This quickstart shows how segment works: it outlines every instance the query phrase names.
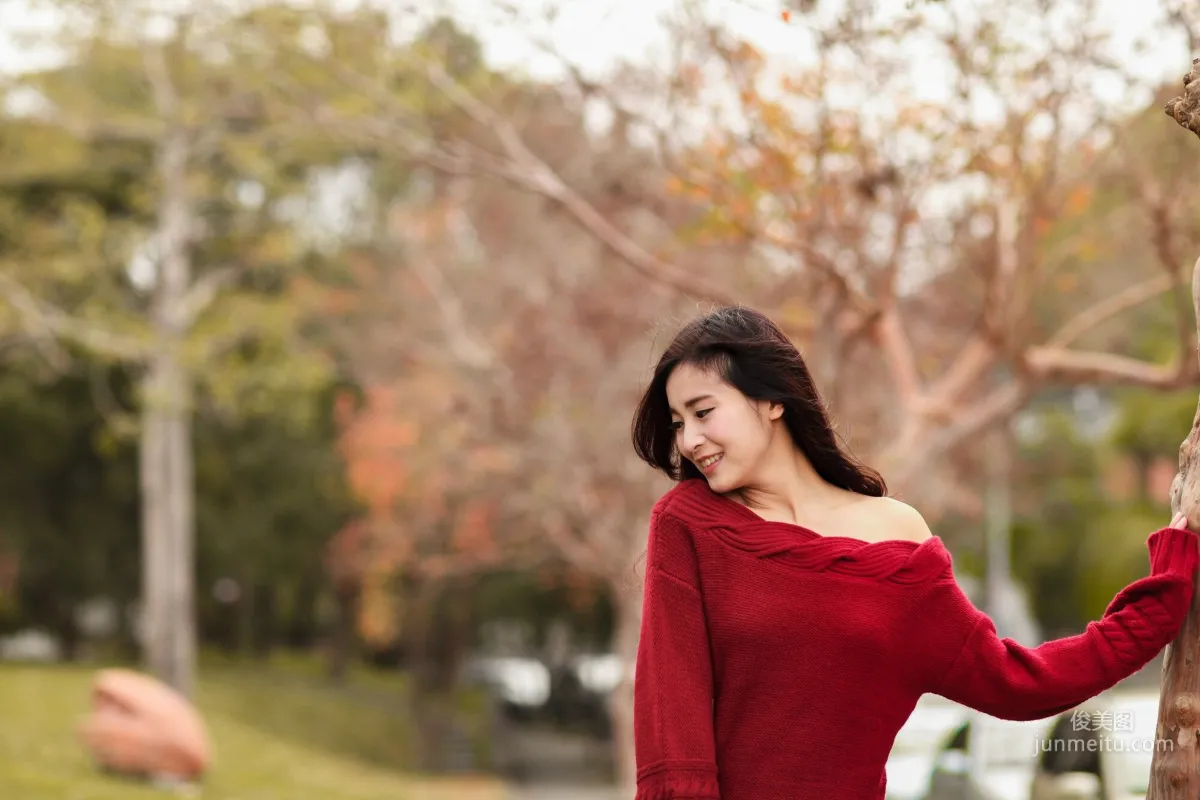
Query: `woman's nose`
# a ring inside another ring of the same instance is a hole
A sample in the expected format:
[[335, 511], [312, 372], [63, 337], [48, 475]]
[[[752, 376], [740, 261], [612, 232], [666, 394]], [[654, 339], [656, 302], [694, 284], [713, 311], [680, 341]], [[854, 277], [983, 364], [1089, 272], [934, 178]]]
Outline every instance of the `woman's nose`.
[[685, 424], [681, 438], [681, 451], [689, 457], [692, 457], [704, 440], [703, 434], [694, 428], [689, 429]]

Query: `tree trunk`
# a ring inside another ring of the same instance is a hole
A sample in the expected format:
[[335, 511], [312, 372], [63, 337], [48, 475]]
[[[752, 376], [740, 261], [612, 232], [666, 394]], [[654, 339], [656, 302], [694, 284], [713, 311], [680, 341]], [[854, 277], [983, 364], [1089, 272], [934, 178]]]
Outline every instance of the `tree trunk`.
[[417, 578], [405, 591], [402, 634], [409, 677], [408, 701], [413, 732], [413, 741], [417, 743], [415, 765], [418, 770], [428, 772], [437, 771], [443, 760], [446, 727], [447, 723], [442, 694], [437, 690], [440, 683], [431, 647], [432, 622], [431, 615], [435, 609], [441, 587], [437, 581]]
[[[1146, 800], [1189, 800], [1200, 796], [1200, 751], [1197, 747], [1197, 734], [1200, 726], [1200, 592], [1196, 592], [1180, 633], [1174, 642], [1166, 648], [1156, 739], [1173, 743], [1155, 747], [1151, 768], [1150, 790]], [[1190, 526], [1194, 528], [1200, 518], [1200, 405], [1198, 407], [1191, 431], [1180, 448], [1180, 470], [1171, 487], [1172, 513], [1183, 512], [1188, 516]], [[1192, 285], [1193, 301], [1200, 311], [1200, 260], [1194, 269]]]
[[167, 503], [172, 544], [170, 570], [172, 582], [168, 592], [171, 657], [171, 670], [168, 674], [168, 682], [186, 696], [193, 695], [196, 652], [194, 569], [194, 468], [190, 411], [190, 386], [182, 368], [176, 363], [172, 363], [173, 396], [176, 401], [167, 417], [169, 473], [166, 488]]
[[193, 555], [194, 543], [193, 495], [194, 491], [190, 418], [186, 408], [189, 398], [186, 376], [170, 354], [156, 357], [146, 375], [141, 450], [141, 474], [143, 533], [144, 634], [145, 660], [150, 672], [189, 697], [192, 693], [196, 645], [195, 640]]
[[168, 551], [170, 545], [168, 525], [165, 516], [165, 438], [161, 415], [155, 412], [150, 400], [156, 394], [157, 372], [152, 365], [143, 381], [143, 409], [139, 445], [140, 495], [142, 522], [142, 585], [141, 610], [143, 658], [147, 669], [157, 676], [164, 676], [170, 671], [168, 622], [165, 599], [169, 560]]
[[636, 786], [636, 762], [634, 746], [634, 721], [632, 668], [635, 663], [642, 617], [643, 586], [640, 581], [633, 588], [624, 583], [613, 586], [611, 591], [615, 614], [613, 648], [625, 668], [621, 682], [612, 694], [610, 704], [613, 733], [615, 772], [619, 789], [622, 797], [633, 797]]
[[360, 590], [357, 585], [339, 582], [334, 585], [335, 618], [328, 639], [328, 661], [327, 676], [333, 684], [343, 684], [346, 678], [350, 662], [354, 654], [356, 638], [356, 623]]
[[194, 600], [194, 468], [191, 434], [192, 379], [181, 359], [186, 324], [184, 302], [191, 280], [190, 243], [191, 218], [187, 182], [189, 148], [186, 130], [174, 124], [162, 140], [158, 155], [161, 200], [158, 215], [157, 243], [159, 252], [151, 314], [156, 345], [143, 380], [142, 408], [141, 473], [144, 563], [145, 661], [156, 676], [187, 696], [192, 695], [196, 652]]
[[[1200, 591], [1196, 591], [1178, 638], [1166, 648], [1156, 729], [1156, 743], [1151, 765], [1150, 786], [1146, 800], [1182, 800], [1200, 797], [1200, 753], [1196, 735], [1200, 729]], [[1182, 511], [1188, 516], [1190, 528], [1195, 526], [1200, 509], [1200, 421], [1199, 406], [1191, 430], [1180, 449], [1180, 470], [1171, 488], [1172, 513]], [[1200, 289], [1200, 261], [1193, 278], [1193, 295]]]
[[[1150, 787], [1146, 800], [1192, 800], [1200, 795], [1200, 749], [1197, 738], [1200, 728], [1200, 591], [1196, 591], [1179, 636], [1166, 648], [1159, 707], [1156, 740], [1151, 766]], [[1200, 521], [1200, 405], [1198, 405], [1192, 428], [1180, 448], [1179, 471], [1171, 487], [1172, 513], [1184, 512], [1193, 530]], [[1192, 287], [1193, 302], [1200, 317], [1200, 260], [1193, 270]]]
[[319, 588], [315, 579], [305, 578], [298, 587], [291, 612], [288, 616], [287, 623], [286, 645], [291, 649], [311, 649], [317, 637], [314, 621], [319, 618]]
[[[1200, 662], [1200, 591], [1196, 591], [1178, 638], [1166, 648], [1162, 679], [1156, 736], [1147, 800], [1192, 800], [1200, 796]], [[1184, 512], [1191, 528], [1200, 523], [1200, 404], [1192, 428], [1180, 448], [1179, 471], [1171, 487], [1172, 513]], [[1183, 127], [1200, 135], [1200, 59], [1195, 59], [1192, 71], [1184, 78], [1185, 93], [1167, 104], [1167, 113]], [[1193, 306], [1200, 321], [1200, 259], [1193, 268], [1192, 285]], [[1159, 741], [1172, 743], [1158, 746]]]

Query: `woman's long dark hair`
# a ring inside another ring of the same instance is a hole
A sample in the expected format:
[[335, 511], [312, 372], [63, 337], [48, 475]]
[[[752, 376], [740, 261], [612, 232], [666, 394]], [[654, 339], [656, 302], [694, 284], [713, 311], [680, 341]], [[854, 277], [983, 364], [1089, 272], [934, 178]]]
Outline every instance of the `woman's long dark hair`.
[[865, 495], [885, 496], [888, 490], [882, 476], [843, 449], [801, 354], [777, 325], [761, 313], [745, 307], [723, 307], [690, 321], [675, 337], [658, 362], [654, 375], [640, 402], [632, 424], [633, 446], [639, 457], [674, 480], [703, 477], [701, 472], [677, 451], [665, 384], [675, 367], [688, 363], [702, 369], [711, 369], [750, 399], [783, 404], [783, 418], [793, 441], [823, 479], [833, 485]]

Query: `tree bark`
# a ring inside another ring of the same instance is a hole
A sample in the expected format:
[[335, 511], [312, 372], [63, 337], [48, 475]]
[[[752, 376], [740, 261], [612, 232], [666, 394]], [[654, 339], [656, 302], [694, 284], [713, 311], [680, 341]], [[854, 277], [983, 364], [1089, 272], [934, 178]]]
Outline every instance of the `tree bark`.
[[1183, 79], [1184, 92], [1181, 96], [1168, 102], [1165, 109], [1166, 113], [1184, 128], [1200, 136], [1200, 58], [1195, 58], [1192, 64], [1192, 69]]
[[[1178, 638], [1166, 648], [1162, 679], [1155, 749], [1151, 765], [1150, 787], [1146, 800], [1192, 800], [1200, 795], [1200, 749], [1197, 738], [1200, 728], [1200, 591], [1196, 591]], [[1180, 447], [1179, 471], [1171, 487], [1172, 513], [1184, 512], [1193, 528], [1200, 519], [1200, 404], [1198, 406], [1192, 429]], [[1192, 284], [1193, 301], [1200, 315], [1200, 261], [1196, 261]]]
[[141, 475], [143, 535], [143, 598], [145, 659], [151, 672], [189, 697], [192, 691], [196, 647], [195, 638], [193, 554], [194, 546], [194, 489], [190, 417], [187, 407], [190, 392], [186, 376], [173, 354], [161, 353], [152, 361], [144, 381], [146, 407], [141, 438]]
[[[1200, 614], [1200, 591], [1196, 591], [1180, 632], [1175, 641], [1167, 647], [1161, 685], [1156, 737], [1147, 800], [1192, 800], [1200, 795]], [[1200, 518], [1200, 403], [1191, 430], [1181, 445], [1179, 457], [1179, 471], [1171, 487], [1172, 514], [1183, 512], [1194, 527]], [[1184, 79], [1185, 94], [1167, 103], [1166, 113], [1186, 129], [1200, 135], [1200, 58], [1194, 60], [1192, 70]], [[1200, 320], [1200, 259], [1193, 268], [1192, 287], [1193, 306]]]
[[158, 677], [189, 697], [192, 692], [195, 650], [193, 551], [194, 547], [193, 519], [194, 491], [190, 418], [186, 408], [190, 398], [185, 374], [172, 354], [164, 352], [155, 356], [144, 379], [144, 414], [140, 450], [141, 493], [143, 529], [143, 586], [144, 642], [146, 666]]
[[[1197, 591], [1178, 637], [1166, 650], [1161, 686], [1155, 749], [1151, 765], [1150, 787], [1146, 800], [1188, 800], [1200, 796], [1200, 750], [1197, 739], [1200, 728], [1200, 618], [1200, 591]], [[1200, 429], [1200, 406], [1191, 431], [1181, 447], [1179, 472], [1172, 486], [1171, 495], [1173, 513], [1183, 510], [1189, 517], [1189, 525], [1194, 525], [1193, 519], [1200, 506]], [[1200, 284], [1194, 277], [1194, 294]]]
[[172, 578], [168, 596], [171, 664], [166, 681], [188, 697], [193, 696], [197, 645], [195, 602], [194, 550], [195, 546], [194, 523], [194, 464], [190, 407], [191, 403], [190, 381], [183, 368], [172, 358], [171, 377], [173, 403], [167, 418], [169, 470], [166, 491], [172, 544], [170, 570]]
[[141, 538], [142, 552], [141, 643], [146, 668], [158, 677], [169, 673], [168, 619], [164, 602], [168, 572], [170, 540], [165, 511], [165, 435], [161, 417], [149, 409], [150, 399], [157, 394], [158, 371], [151, 365], [143, 379], [142, 395], [144, 407], [139, 443], [139, 463], [142, 534]]

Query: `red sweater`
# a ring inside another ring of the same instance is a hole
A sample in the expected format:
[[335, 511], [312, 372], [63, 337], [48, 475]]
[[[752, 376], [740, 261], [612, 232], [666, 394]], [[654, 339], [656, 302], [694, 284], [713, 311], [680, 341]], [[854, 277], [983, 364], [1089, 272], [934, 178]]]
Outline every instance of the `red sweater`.
[[991, 620], [971, 604], [953, 577], [951, 557], [937, 536], [920, 543], [895, 540], [872, 543], [846, 537], [826, 537], [796, 525], [763, 520], [751, 510], [711, 491], [705, 481], [693, 478], [676, 486], [657, 503], [651, 517], [642, 624], [635, 674], [636, 800], [871, 800], [885, 795], [885, 764], [896, 735], [923, 693], [935, 693], [998, 718], [1030, 720], [1052, 716], [1095, 696], [1141, 668], [1178, 634], [1190, 602], [1198, 558], [1196, 535], [1167, 527], [1148, 536], [1151, 575], [1132, 583], [1114, 598], [1100, 621], [1090, 623], [1084, 633], [1029, 648], [998, 636]]

